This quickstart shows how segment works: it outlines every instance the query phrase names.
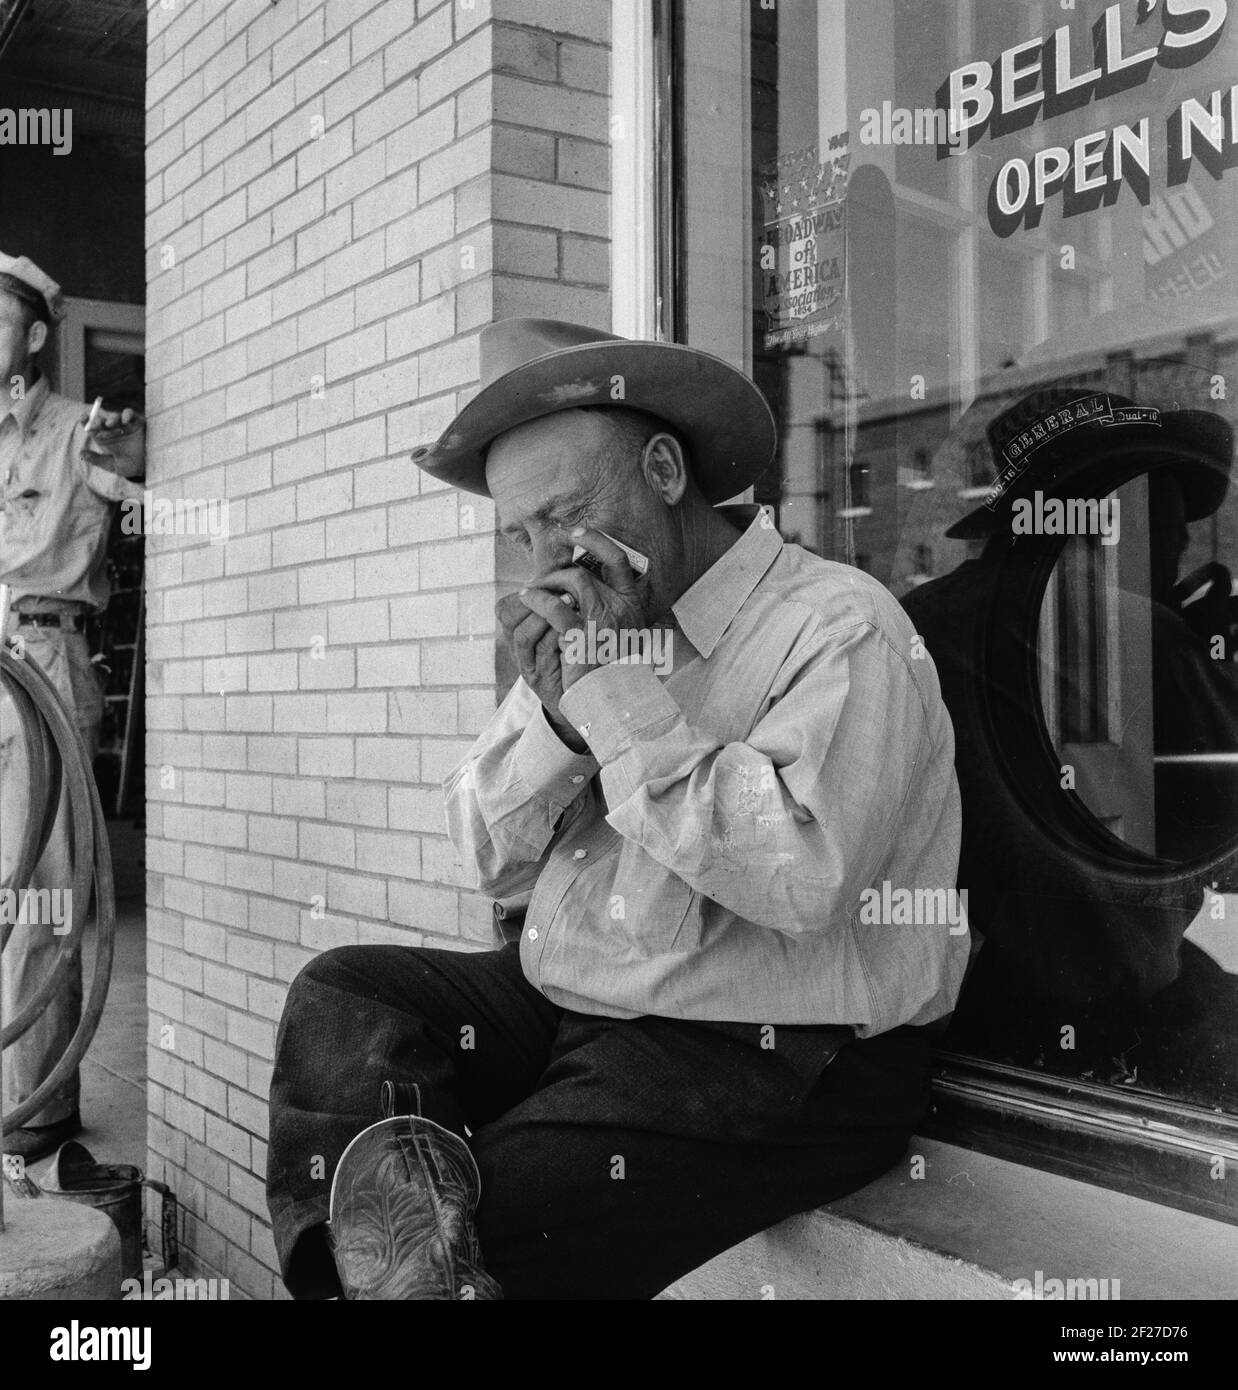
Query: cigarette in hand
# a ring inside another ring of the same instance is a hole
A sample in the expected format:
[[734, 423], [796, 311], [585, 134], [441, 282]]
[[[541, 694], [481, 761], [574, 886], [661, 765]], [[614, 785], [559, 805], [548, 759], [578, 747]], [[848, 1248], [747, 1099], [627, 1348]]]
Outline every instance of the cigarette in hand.
[[86, 433], [88, 434], [94, 430], [101, 412], [103, 403], [103, 398], [100, 394], [95, 400], [86, 423]]

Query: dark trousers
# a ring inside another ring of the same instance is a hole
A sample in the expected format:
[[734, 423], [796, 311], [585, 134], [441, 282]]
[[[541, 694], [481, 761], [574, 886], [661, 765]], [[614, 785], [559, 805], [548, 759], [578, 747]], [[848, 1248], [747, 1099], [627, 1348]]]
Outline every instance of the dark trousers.
[[480, 953], [383, 946], [337, 948], [314, 958], [294, 980], [280, 1025], [271, 1094], [268, 1196], [283, 1278], [295, 1297], [323, 1297], [339, 1292], [324, 1234], [331, 1179], [342, 1150], [361, 1129], [379, 1119], [382, 1081], [420, 1085], [424, 1115], [468, 1138], [482, 1176], [477, 1228], [485, 1264], [510, 1299], [648, 1299], [704, 1261], [780, 1220], [856, 1190], [897, 1162], [928, 1102], [929, 1048], [925, 1030], [902, 1028], [859, 1042], [848, 1029], [691, 1022], [651, 1016], [625, 1020], [579, 1014], [554, 1006], [525, 980], [515, 945]]

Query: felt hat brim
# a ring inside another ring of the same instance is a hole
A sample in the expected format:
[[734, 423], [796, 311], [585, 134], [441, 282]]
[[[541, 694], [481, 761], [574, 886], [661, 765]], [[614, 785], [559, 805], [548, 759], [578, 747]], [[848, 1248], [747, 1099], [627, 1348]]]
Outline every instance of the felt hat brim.
[[773, 415], [763, 395], [745, 374], [718, 357], [680, 344], [632, 340], [598, 335], [596, 340], [553, 349], [499, 371], [458, 414], [437, 442], [415, 450], [411, 457], [424, 471], [465, 491], [490, 496], [485, 477], [485, 451], [498, 436], [519, 425], [571, 408], [599, 407], [636, 409], [660, 418], [683, 435], [694, 479], [709, 502], [718, 503], [743, 492], [771, 464], [777, 437]]

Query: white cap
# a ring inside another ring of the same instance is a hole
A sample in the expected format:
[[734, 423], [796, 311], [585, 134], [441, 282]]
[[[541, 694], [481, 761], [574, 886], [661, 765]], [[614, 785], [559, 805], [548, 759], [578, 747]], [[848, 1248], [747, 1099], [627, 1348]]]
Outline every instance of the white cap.
[[19, 281], [41, 297], [45, 303], [52, 322], [57, 324], [64, 316], [63, 299], [60, 286], [26, 256], [13, 257], [0, 252], [0, 274], [5, 274]]

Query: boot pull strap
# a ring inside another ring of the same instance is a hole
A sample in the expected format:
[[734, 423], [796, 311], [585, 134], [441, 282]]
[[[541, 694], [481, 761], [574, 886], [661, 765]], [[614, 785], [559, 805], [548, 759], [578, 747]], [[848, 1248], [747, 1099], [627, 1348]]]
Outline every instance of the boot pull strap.
[[380, 1106], [384, 1120], [394, 1118], [398, 1115], [411, 1115], [420, 1118], [422, 1114], [420, 1088], [417, 1083], [397, 1083], [389, 1079], [383, 1081], [380, 1092]]

